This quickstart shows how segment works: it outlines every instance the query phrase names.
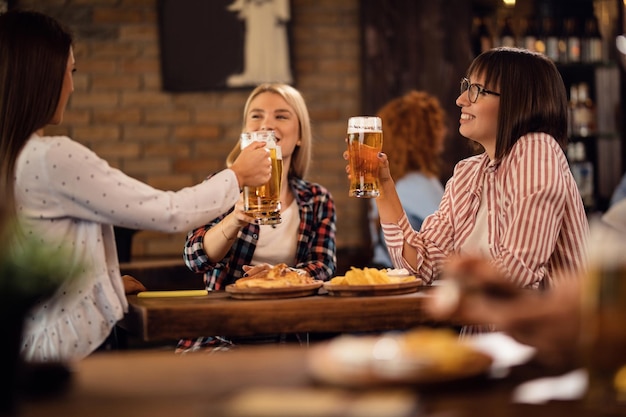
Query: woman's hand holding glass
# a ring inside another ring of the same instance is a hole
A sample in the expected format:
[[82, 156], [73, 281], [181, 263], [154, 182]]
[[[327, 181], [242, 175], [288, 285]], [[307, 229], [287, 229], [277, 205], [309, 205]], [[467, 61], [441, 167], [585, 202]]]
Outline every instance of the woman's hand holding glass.
[[249, 223], [255, 223], [256, 221], [255, 217], [250, 215], [245, 212], [244, 207], [243, 197], [242, 194], [237, 202], [233, 211], [232, 221], [240, 228], [245, 226]]
[[[389, 168], [389, 163], [388, 158], [386, 154], [381, 151], [378, 155], [378, 174], [377, 176], [382, 189], [387, 182], [393, 182]], [[351, 156], [347, 150], [343, 152], [343, 159], [349, 162]], [[349, 181], [352, 174], [350, 168], [350, 164], [348, 163], [345, 168]]]
[[255, 218], [247, 214], [244, 209], [243, 195], [240, 194], [240, 197], [231, 213], [222, 219], [219, 225], [221, 229], [223, 236], [227, 241], [231, 242], [235, 240], [240, 229], [250, 223], [255, 223]]

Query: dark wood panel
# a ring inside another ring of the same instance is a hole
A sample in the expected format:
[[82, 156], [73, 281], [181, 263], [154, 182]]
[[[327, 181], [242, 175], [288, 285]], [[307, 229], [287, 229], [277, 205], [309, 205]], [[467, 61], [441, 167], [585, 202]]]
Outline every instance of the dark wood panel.
[[140, 298], [129, 294], [129, 312], [121, 324], [122, 328], [146, 341], [167, 340], [205, 335], [245, 336], [286, 333], [321, 333], [375, 331], [410, 328], [426, 322], [423, 312], [423, 303], [427, 296], [421, 292], [403, 295], [363, 297], [336, 297], [325, 295], [286, 299], [252, 300], [235, 300], [224, 292], [215, 292], [202, 297], [158, 298]]
[[473, 58], [471, 47], [472, 2], [465, 0], [434, 1], [430, 0], [363, 0], [361, 6], [363, 57], [363, 114], [373, 114], [390, 99], [401, 95], [411, 89], [423, 90], [437, 97], [448, 115], [448, 133], [441, 179], [445, 182], [451, 175], [454, 164], [473, 152], [468, 140], [458, 134], [458, 120], [459, 110], [455, 103], [459, 89], [459, 82]]
[[181, 255], [180, 259], [146, 260], [144, 261], [135, 261], [120, 264], [120, 270], [122, 274], [131, 275], [142, 283], [147, 289], [152, 291], [163, 290], [204, 289], [205, 287], [202, 274], [198, 274], [191, 271], [184, 263]]

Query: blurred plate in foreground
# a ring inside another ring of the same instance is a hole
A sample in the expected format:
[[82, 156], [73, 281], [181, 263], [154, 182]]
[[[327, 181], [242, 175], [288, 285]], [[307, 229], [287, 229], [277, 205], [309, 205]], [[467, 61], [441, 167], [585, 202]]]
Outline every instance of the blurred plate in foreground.
[[364, 386], [398, 384], [418, 384], [451, 381], [486, 374], [492, 363], [492, 357], [458, 340], [456, 333], [443, 329], [416, 329], [400, 334], [389, 333], [379, 336], [361, 336], [343, 335], [322, 344], [317, 345], [310, 349], [308, 360], [308, 370], [315, 380], [333, 385], [360, 387]]

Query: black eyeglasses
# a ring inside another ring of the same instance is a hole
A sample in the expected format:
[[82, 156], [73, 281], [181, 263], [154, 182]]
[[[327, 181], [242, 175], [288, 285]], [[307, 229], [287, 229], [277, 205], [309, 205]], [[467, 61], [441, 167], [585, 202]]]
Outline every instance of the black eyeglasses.
[[484, 95], [489, 94], [497, 96], [500, 96], [500, 93], [488, 90], [478, 84], [470, 83], [469, 79], [463, 78], [460, 84], [460, 95], [466, 91], [468, 92], [468, 98], [471, 103], [475, 103], [477, 100], [479, 95], [482, 94]]

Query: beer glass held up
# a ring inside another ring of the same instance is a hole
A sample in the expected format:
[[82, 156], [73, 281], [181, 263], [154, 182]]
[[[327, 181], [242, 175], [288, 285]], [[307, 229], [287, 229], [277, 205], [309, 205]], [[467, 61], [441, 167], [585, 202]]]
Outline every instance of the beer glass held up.
[[249, 215], [255, 218], [257, 224], [268, 225], [277, 224], [281, 222], [280, 212], [281, 208], [280, 195], [282, 172], [282, 158], [281, 147], [276, 144], [275, 135], [273, 131], [259, 131], [255, 132], [247, 132], [241, 134], [241, 150], [254, 141], [262, 141], [266, 142], [266, 146], [270, 153], [271, 163], [272, 167], [271, 176], [268, 182], [262, 186], [252, 187], [245, 186], [243, 189], [243, 195], [244, 211]]
[[381, 118], [373, 116], [360, 116], [356, 117], [351, 117], [348, 122], [348, 145], [350, 172], [350, 182], [349, 195], [355, 197], [374, 198], [380, 195], [378, 179], [378, 153], [382, 151], [383, 137]]

